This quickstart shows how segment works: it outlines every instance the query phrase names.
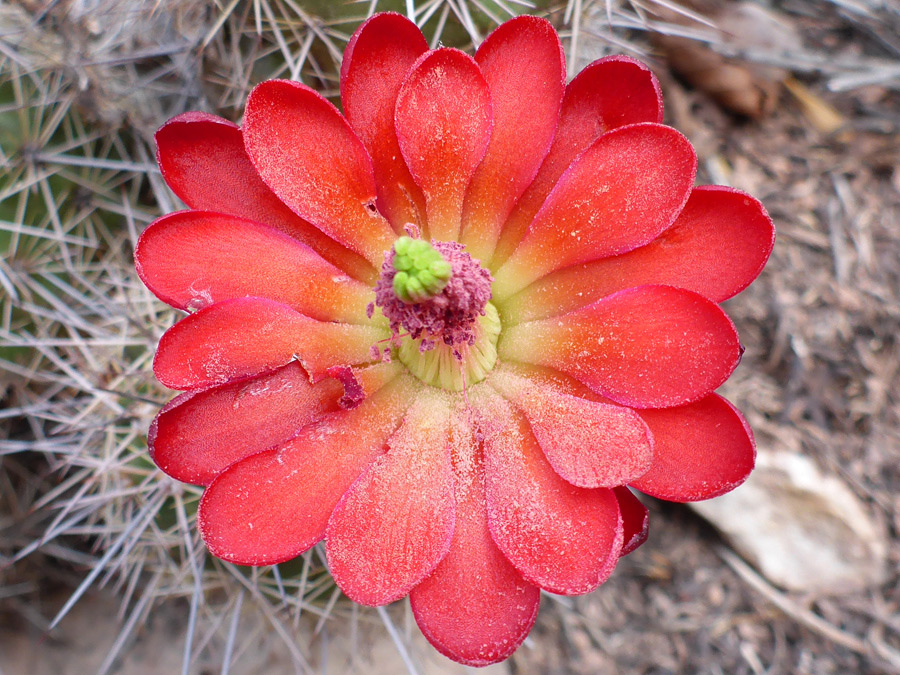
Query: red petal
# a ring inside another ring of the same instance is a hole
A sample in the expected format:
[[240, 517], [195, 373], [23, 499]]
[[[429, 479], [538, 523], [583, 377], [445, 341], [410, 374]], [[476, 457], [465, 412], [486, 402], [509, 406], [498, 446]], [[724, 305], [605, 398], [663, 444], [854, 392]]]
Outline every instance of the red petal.
[[246, 153], [243, 137], [239, 128], [227, 120], [200, 112], [188, 112], [171, 119], [156, 132], [157, 160], [164, 178], [173, 191], [192, 209], [220, 212], [252, 220], [278, 229], [306, 244], [322, 255], [325, 259], [358, 278], [370, 281], [376, 272], [363, 258], [342, 246], [291, 211], [263, 182]]
[[491, 533], [497, 545], [527, 580], [551, 592], [570, 595], [589, 592], [606, 580], [619, 556], [623, 539], [622, 523], [614, 493], [607, 489], [586, 489], [574, 486], [559, 477], [544, 457], [524, 418], [511, 410], [499, 396], [479, 404], [480, 420], [484, 435], [487, 507]]
[[696, 155], [687, 139], [671, 127], [647, 123], [620, 128], [603, 135], [576, 159], [561, 178], [531, 224], [520, 245], [496, 275], [494, 294], [500, 301], [549, 272], [571, 265], [625, 252], [650, 242], [673, 223], [689, 197], [696, 170]]
[[528, 420], [531, 430], [555, 471], [563, 478], [574, 485], [591, 488], [624, 485], [647, 472], [653, 457], [652, 440], [646, 426], [637, 413], [629, 408], [594, 401], [560, 392], [556, 387], [542, 385], [528, 379], [516, 376], [508, 369], [497, 369], [490, 379], [491, 384], [519, 408]]
[[653, 464], [646, 474], [632, 483], [634, 487], [657, 498], [680, 502], [698, 501], [724, 494], [744, 482], [755, 464], [755, 444], [751, 430], [738, 410], [723, 397], [713, 394], [692, 404], [670, 409], [639, 411], [650, 428], [655, 440], [655, 452]]
[[553, 144], [561, 149], [565, 148], [572, 159], [602, 133], [620, 127], [643, 122], [662, 123], [664, 114], [663, 98], [659, 83], [653, 73], [644, 63], [624, 55], [613, 55], [596, 60], [583, 69], [568, 85], [561, 114], [560, 129]]
[[169, 329], [162, 337], [154, 361], [154, 371], [160, 382], [173, 389], [192, 390], [211, 386], [273, 370], [294, 360], [299, 360], [314, 380], [319, 380], [330, 366], [366, 363], [370, 360], [369, 350], [372, 344], [387, 336], [384, 331], [367, 326], [320, 322], [300, 314], [283, 304], [259, 298], [242, 298], [219, 302], [190, 315]]
[[775, 233], [771, 220], [760, 203], [744, 193], [722, 186], [697, 187], [673, 226], [649, 244], [624, 254], [561, 270], [539, 280], [502, 305], [506, 313], [518, 321], [533, 320], [566, 312], [622, 289], [647, 284], [665, 284], [695, 291], [715, 302], [720, 302], [733, 296], [748, 286], [760, 273], [773, 248]]
[[624, 534], [624, 541], [621, 555], [626, 555], [634, 551], [647, 540], [649, 529], [649, 514], [647, 509], [631, 491], [628, 487], [622, 486], [614, 488], [623, 520]]
[[742, 351], [734, 325], [718, 305], [692, 292], [665, 286], [643, 286], [616, 293], [583, 308], [555, 318], [521, 324], [504, 329], [498, 347], [499, 358], [552, 367], [572, 375], [596, 391], [622, 404], [640, 408], [677, 406], [706, 396], [725, 381], [737, 365]]
[[663, 105], [661, 92], [656, 78], [644, 64], [626, 56], [609, 56], [594, 62], [581, 71], [567, 86], [560, 111], [558, 130], [550, 150], [533, 182], [522, 196], [504, 228], [495, 261], [502, 262], [512, 253], [539, 209], [559, 179], [575, 158], [602, 134], [619, 127], [642, 122], [662, 123]]
[[408, 412], [402, 426], [388, 441], [389, 448], [347, 492], [335, 509], [328, 524], [326, 548], [330, 570], [336, 582], [349, 597], [360, 604], [383, 605], [403, 597], [426, 576], [431, 573], [449, 549], [453, 531], [455, 510], [454, 485], [449, 449], [447, 420], [449, 413], [446, 401], [437, 397], [419, 399]]
[[395, 122], [400, 148], [413, 177], [425, 194], [429, 237], [440, 240], [455, 240], [459, 233], [464, 196], [471, 178], [484, 154], [490, 139], [492, 120], [490, 90], [475, 61], [464, 53], [455, 49], [442, 48], [426, 53], [415, 65], [401, 88], [396, 105]]
[[396, 235], [376, 207], [376, 188], [372, 172], [372, 163], [363, 145], [334, 106], [316, 92], [303, 84], [280, 80], [270, 80], [260, 84], [250, 94], [245, 111], [244, 138], [248, 153], [261, 177], [280, 199], [297, 214], [311, 222], [339, 242], [361, 254], [379, 268], [383, 262], [383, 254], [391, 246]]
[[534, 178], [553, 140], [565, 85], [565, 58], [557, 33], [547, 20], [531, 16], [521, 16], [506, 22], [491, 33], [478, 49], [475, 58], [488, 84], [493, 105], [493, 132], [484, 158], [473, 177], [465, 198], [462, 240], [473, 257], [480, 260], [489, 260], [504, 222], [518, 199]]
[[380, 206], [397, 231], [401, 231], [405, 224], [412, 223], [422, 227], [425, 213], [424, 197], [412, 177], [401, 155], [394, 124], [395, 105], [401, 85], [416, 60], [428, 50], [427, 42], [416, 25], [400, 14], [388, 12], [374, 15], [359, 27], [347, 45], [341, 69], [341, 96], [345, 115], [372, 158]]
[[280, 447], [250, 456], [231, 466], [216, 478], [203, 495], [198, 513], [200, 531], [211, 552], [218, 557], [240, 564], [257, 565], [274, 564], [292, 559], [322, 539], [331, 513], [342, 496], [370, 464], [384, 452], [384, 444], [399, 422], [415, 391], [407, 377], [388, 385], [353, 410], [330, 413], [317, 422], [304, 428], [297, 436]]
[[179, 309], [196, 309], [223, 300], [248, 296], [264, 297], [284, 303], [314, 318], [327, 321], [364, 322], [366, 305], [372, 300], [371, 288], [347, 276], [307, 246], [269, 227], [247, 220], [221, 214], [198, 211], [182, 211], [162, 217], [149, 226], [139, 239], [135, 254], [136, 268], [141, 279], [160, 299]]
[[410, 595], [411, 606], [417, 623], [425, 636], [438, 651], [456, 661], [471, 666], [483, 666], [503, 660], [512, 654], [528, 634], [536, 618], [540, 599], [539, 589], [525, 581], [495, 545], [488, 527], [484, 487], [484, 472], [482, 452], [475, 441], [470, 424], [466, 420], [453, 430], [453, 444], [457, 510], [451, 549], [432, 574], [413, 589]]
[[329, 379], [312, 386], [304, 369], [297, 363], [291, 363], [283, 368], [257, 378], [235, 382], [200, 392], [181, 394], [164, 406], [151, 425], [148, 437], [151, 456], [159, 468], [174, 478], [192, 484], [207, 485], [222, 471], [235, 461], [283, 442], [327, 410], [336, 408], [342, 391], [339, 383]]

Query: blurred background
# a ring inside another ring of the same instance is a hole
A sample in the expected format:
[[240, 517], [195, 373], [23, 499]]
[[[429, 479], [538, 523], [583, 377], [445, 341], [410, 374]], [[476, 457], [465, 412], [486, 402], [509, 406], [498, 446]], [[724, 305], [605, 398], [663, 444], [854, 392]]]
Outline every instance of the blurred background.
[[776, 224], [779, 242], [759, 281], [727, 305], [747, 348], [742, 364], [722, 392], [743, 410], [758, 437], [759, 467], [745, 486], [716, 501], [687, 506], [649, 500], [651, 536], [596, 593], [576, 598], [545, 597], [536, 628], [515, 656], [485, 673], [810, 673], [900, 673], [900, 20], [898, 0], [149, 0], [1, 0], [0, 10], [0, 673], [7, 675], [109, 673], [466, 673], [425, 646], [404, 603], [376, 610], [357, 607], [342, 597], [325, 572], [320, 548], [288, 564], [251, 570], [208, 557], [192, 523], [200, 489], [178, 484], [157, 471], [145, 454], [149, 422], [171, 394], [155, 382], [150, 368], [156, 341], [176, 316], [145, 289], [134, 274], [132, 251], [138, 235], [158, 215], [181, 207], [155, 168], [153, 133], [168, 117], [193, 108], [238, 121], [252, 85], [272, 77], [299, 79], [337, 101], [339, 61], [348, 38], [366, 15], [391, 8], [415, 19], [431, 42], [473, 50], [495, 25], [518, 13], [548, 16], [563, 36], [571, 76], [600, 55], [626, 53], [648, 61], [663, 85], [667, 121], [689, 136], [700, 156], [699, 183], [731, 184], [763, 200]]

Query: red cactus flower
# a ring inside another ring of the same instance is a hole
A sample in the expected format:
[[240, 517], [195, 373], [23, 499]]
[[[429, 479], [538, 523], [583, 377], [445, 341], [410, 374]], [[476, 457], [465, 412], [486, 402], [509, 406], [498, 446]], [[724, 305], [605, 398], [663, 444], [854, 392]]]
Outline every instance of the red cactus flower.
[[332, 575], [349, 598], [377, 606], [409, 595], [417, 623], [436, 649], [464, 664], [483, 665], [509, 657], [535, 621], [540, 589], [567, 595], [591, 592], [647, 534], [647, 512], [628, 487], [677, 502], [709, 498], [741, 484], [754, 464], [754, 443], [740, 412], [714, 392], [736, 367], [742, 351], [733, 324], [717, 304], [744, 289], [760, 272], [773, 246], [773, 225], [758, 201], [730, 187], [694, 187], [696, 156], [685, 137], [663, 124], [658, 83], [645, 66], [627, 57], [601, 58], [567, 84], [562, 48], [548, 21], [520, 16], [496, 28], [473, 57], [452, 48], [429, 49], [416, 26], [398, 14], [379, 14], [364, 22], [348, 44], [341, 72], [342, 113], [312, 89], [292, 81], [263, 81], [249, 96], [243, 128], [205, 113], [188, 113], [170, 120], [157, 134], [159, 165], [168, 184], [191, 209], [161, 217], [142, 234], [135, 256], [139, 276], [161, 300], [190, 313], [162, 337], [153, 367], [161, 383], [183, 392], [163, 408], [150, 430], [151, 453], [159, 467], [177, 480], [207, 486], [198, 511], [199, 528], [212, 554], [237, 563], [262, 566], [292, 559], [324, 538]]

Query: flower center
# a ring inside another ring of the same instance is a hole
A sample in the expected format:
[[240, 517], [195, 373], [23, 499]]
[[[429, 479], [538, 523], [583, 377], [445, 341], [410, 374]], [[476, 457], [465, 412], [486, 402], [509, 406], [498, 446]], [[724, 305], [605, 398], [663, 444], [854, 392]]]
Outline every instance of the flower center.
[[391, 358], [393, 349], [398, 359], [417, 377], [428, 384], [453, 391], [459, 391], [484, 379], [497, 360], [496, 345], [500, 330], [500, 322], [496, 309], [490, 304], [492, 276], [456, 242], [425, 241], [404, 236], [397, 240], [392, 250], [386, 254], [380, 277], [375, 287], [376, 303], [389, 322], [392, 335], [389, 348], [373, 347], [373, 355]]

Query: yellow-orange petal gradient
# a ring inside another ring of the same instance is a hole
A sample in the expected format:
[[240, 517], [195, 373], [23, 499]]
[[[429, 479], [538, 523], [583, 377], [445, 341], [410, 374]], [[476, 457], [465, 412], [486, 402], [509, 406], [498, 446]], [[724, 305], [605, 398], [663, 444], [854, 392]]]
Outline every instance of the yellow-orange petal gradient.
[[427, 53], [415, 64], [400, 90], [396, 103], [395, 122], [400, 149], [414, 179], [425, 195], [427, 218], [427, 236], [442, 241], [456, 240], [460, 231], [464, 197], [471, 178], [483, 157], [491, 136], [492, 114], [490, 92], [482, 74], [472, 57], [456, 49], [442, 48]]
[[746, 288], [761, 272], [774, 246], [775, 233], [772, 221], [759, 201], [742, 192], [723, 186], [702, 186], [694, 189], [687, 204], [673, 225], [651, 243], [623, 254], [569, 267], [544, 277], [503, 303], [502, 308], [509, 320], [515, 322], [535, 320], [568, 312], [619, 290], [647, 284], [664, 284], [692, 290], [715, 302], [722, 302]]
[[364, 146], [335, 107], [318, 93], [301, 83], [282, 80], [269, 80], [258, 85], [248, 97], [243, 131], [247, 151], [258, 173], [273, 192], [296, 213], [345, 246], [359, 253], [377, 268], [382, 264], [384, 252], [390, 248], [396, 236], [390, 225], [377, 209], [377, 193], [371, 160]]
[[574, 161], [558, 181], [514, 252], [495, 275], [494, 296], [500, 302], [548, 273], [572, 265], [626, 252], [650, 242], [672, 224], [688, 199], [696, 171], [696, 154], [687, 139], [674, 129], [659, 124], [643, 123], [619, 128], [602, 135]]
[[428, 50], [427, 42], [418, 27], [403, 15], [392, 13], [381, 13], [373, 16], [362, 24], [348, 42], [341, 68], [341, 98], [345, 116], [372, 157], [379, 207], [398, 233], [404, 234], [404, 225], [411, 223], [423, 229], [425, 212], [424, 197], [410, 174], [399, 148], [394, 119], [397, 96], [407, 74], [418, 58]]
[[490, 259], [502, 226], [517, 200], [533, 180], [553, 140], [565, 84], [565, 57], [558, 37], [552, 25], [546, 20], [531, 16], [519, 16], [501, 25], [480, 45], [475, 58], [490, 88], [494, 124], [489, 146], [471, 181], [465, 199], [461, 240], [472, 257], [487, 263]]
[[569, 374], [599, 393], [621, 404], [641, 408], [656, 408], [676, 406], [702, 398], [724, 382], [740, 361], [741, 347], [733, 323], [717, 305], [693, 292], [666, 286], [643, 286], [614, 294], [574, 311], [557, 317], [511, 326], [501, 333], [497, 351], [501, 359], [551, 367]]
[[601, 135], [618, 127], [644, 122], [662, 123], [663, 117], [663, 105], [659, 84], [647, 66], [627, 56], [616, 55], [602, 58], [590, 64], [574, 77], [566, 88], [559, 116], [558, 126], [552, 145], [535, 178], [518, 201], [504, 226], [492, 263], [495, 268], [503, 263], [515, 249], [536, 214], [559, 179], [575, 158]]

